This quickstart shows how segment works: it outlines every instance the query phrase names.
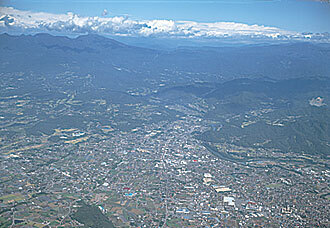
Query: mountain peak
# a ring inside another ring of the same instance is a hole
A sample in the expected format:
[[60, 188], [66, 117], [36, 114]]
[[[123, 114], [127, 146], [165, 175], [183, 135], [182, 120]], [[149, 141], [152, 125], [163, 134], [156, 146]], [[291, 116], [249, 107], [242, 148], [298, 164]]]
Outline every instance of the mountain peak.
[[76, 39], [78, 41], [89, 42], [87, 43], [101, 44], [101, 46], [121, 47], [125, 47], [128, 46], [124, 44], [113, 39], [102, 36], [97, 34], [89, 33], [90, 34], [78, 36]]

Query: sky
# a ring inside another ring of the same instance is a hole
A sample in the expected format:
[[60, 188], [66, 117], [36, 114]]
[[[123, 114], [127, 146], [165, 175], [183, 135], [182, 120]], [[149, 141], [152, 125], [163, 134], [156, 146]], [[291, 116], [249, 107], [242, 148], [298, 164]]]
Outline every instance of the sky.
[[[60, 30], [71, 30], [75, 32], [86, 32], [95, 31], [100, 33], [117, 34], [124, 36], [129, 35], [143, 36], [160, 35], [195, 37], [215, 37], [241, 34], [245, 35], [249, 34], [258, 35], [262, 33], [269, 37], [275, 37], [282, 35], [298, 36], [304, 32], [319, 33], [330, 32], [330, 3], [319, 1], [295, 0], [196, 0], [68, 0], [0, 0], [0, 21], [4, 30], [14, 28], [29, 31], [33, 29]], [[49, 23], [50, 19], [44, 17], [40, 18], [39, 12], [46, 13], [52, 20], [52, 24]], [[71, 15], [71, 19], [62, 15]], [[61, 21], [61, 25], [55, 22], [55, 20]], [[33, 27], [31, 23], [40, 23]], [[104, 22], [104, 18], [109, 19]]]
[[158, 19], [185, 20], [203, 22], [214, 22], [219, 21], [234, 22], [238, 22], [250, 24], [260, 24], [270, 26], [278, 27], [282, 29], [291, 30], [299, 32], [330, 32], [330, 4], [325, 2], [315, 1], [293, 0], [180, 0], [93, 0], [4, 0], [2, 6], [12, 6], [18, 9], [39, 12], [61, 13], [72, 12], [85, 16], [100, 16], [105, 8], [111, 16], [128, 15], [134, 19], [147, 20]]

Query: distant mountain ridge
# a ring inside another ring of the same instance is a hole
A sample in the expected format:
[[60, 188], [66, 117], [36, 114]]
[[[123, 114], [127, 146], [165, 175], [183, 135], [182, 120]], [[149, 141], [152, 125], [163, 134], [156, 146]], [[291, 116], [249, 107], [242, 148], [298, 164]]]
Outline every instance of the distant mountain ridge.
[[[103, 86], [111, 86], [108, 81], [115, 81], [119, 84], [126, 84], [130, 87], [150, 79], [162, 77], [175, 80], [179, 83], [198, 81], [219, 82], [243, 77], [248, 78], [261, 78], [266, 77], [276, 79], [317, 76], [326, 77], [330, 76], [330, 46], [325, 44], [298, 43], [258, 46], [253, 45], [233, 47], [213, 47], [181, 48], [169, 51], [151, 49], [132, 46], [101, 36], [93, 34], [85, 35], [74, 38], [70, 38], [63, 36], [55, 36], [43, 33], [44, 34], [14, 36], [6, 34], [0, 35], [1, 71], [6, 72], [24, 71], [39, 72], [58, 72], [71, 69], [77, 72], [89, 73], [95, 75]], [[118, 78], [126, 83], [119, 83]]]

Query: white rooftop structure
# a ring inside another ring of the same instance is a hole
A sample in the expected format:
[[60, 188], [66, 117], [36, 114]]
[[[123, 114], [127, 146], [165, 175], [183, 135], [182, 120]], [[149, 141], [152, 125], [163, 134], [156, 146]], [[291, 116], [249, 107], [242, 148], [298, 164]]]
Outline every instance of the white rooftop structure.
[[204, 173], [204, 177], [207, 178], [212, 178], [212, 175], [209, 173]]
[[223, 203], [228, 203], [229, 206], [235, 206], [235, 199], [232, 197], [227, 197], [225, 196], [223, 201], [225, 202]]

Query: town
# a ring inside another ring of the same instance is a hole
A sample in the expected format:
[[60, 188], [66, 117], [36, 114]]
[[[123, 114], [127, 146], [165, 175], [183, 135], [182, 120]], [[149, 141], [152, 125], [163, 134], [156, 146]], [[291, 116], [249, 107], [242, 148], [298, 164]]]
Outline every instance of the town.
[[[328, 216], [330, 171], [325, 160], [320, 157], [311, 155], [299, 156], [293, 153], [286, 153], [273, 149], [258, 150], [225, 143], [209, 143], [199, 139], [198, 135], [213, 128], [214, 122], [200, 116], [207, 107], [203, 102], [191, 103], [190, 106], [161, 104], [156, 101], [148, 104], [140, 103], [109, 103], [105, 100], [78, 100], [79, 94], [63, 93], [66, 97], [50, 99], [35, 98], [30, 94], [17, 95], [12, 92], [17, 90], [8, 79], [3, 85], [10, 95], [1, 97], [0, 173], [0, 223], [2, 227], [80, 227], [90, 223], [96, 215], [110, 226], [125, 227], [326, 227], [330, 224]], [[82, 119], [77, 123], [60, 121], [61, 116], [75, 116], [79, 114]], [[43, 114], [50, 121], [43, 132], [35, 133], [45, 125], [39, 125], [37, 130], [31, 126], [42, 122]], [[254, 110], [250, 115], [259, 116], [272, 110]], [[253, 121], [249, 123], [243, 122], [241, 128], [248, 128]], [[170, 112], [173, 117], [160, 118]], [[197, 107], [194, 112], [189, 112], [189, 107]], [[51, 119], [57, 120], [56, 126], [52, 124]], [[222, 154], [231, 154], [230, 159]], [[90, 104], [94, 108], [83, 108]], [[282, 158], [278, 160], [269, 159], [273, 157]], [[254, 159], [242, 159], [249, 156]]]

